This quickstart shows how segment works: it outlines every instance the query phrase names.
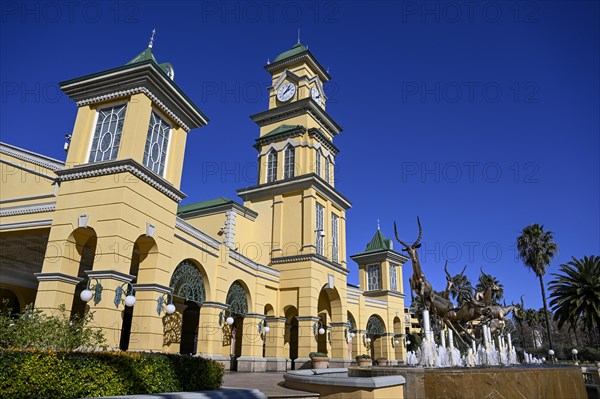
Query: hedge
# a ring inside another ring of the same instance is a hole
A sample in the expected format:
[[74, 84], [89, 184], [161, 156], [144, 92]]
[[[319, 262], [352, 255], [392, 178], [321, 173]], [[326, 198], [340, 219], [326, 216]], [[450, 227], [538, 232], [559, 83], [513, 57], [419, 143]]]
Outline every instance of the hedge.
[[220, 388], [224, 372], [223, 366], [212, 360], [184, 355], [153, 353], [108, 352], [64, 352], [21, 350], [0, 350], [0, 398], [74, 398], [189, 391], [215, 390]]

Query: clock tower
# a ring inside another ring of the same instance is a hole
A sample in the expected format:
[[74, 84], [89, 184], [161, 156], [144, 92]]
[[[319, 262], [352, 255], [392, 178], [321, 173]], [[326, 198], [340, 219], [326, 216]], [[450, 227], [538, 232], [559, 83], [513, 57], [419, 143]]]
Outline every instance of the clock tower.
[[[327, 352], [335, 364], [343, 365], [347, 360], [347, 345], [343, 335], [347, 327], [346, 290], [346, 211], [352, 205], [334, 186], [336, 156], [339, 151], [332, 141], [343, 130], [326, 111], [327, 98], [322, 86], [332, 78], [307, 48], [298, 42], [289, 50], [282, 53], [264, 68], [272, 75], [272, 84], [269, 88], [269, 110], [250, 116], [259, 128], [259, 136], [254, 145], [258, 152], [259, 172], [257, 185], [238, 190], [238, 194], [244, 201], [244, 205], [258, 213], [255, 229], [249, 236], [269, 249], [259, 255], [258, 263], [272, 266], [281, 272], [282, 313], [289, 314], [290, 306], [295, 310], [299, 328], [307, 331], [298, 337], [298, 354], [290, 357], [306, 358], [311, 351]], [[328, 328], [328, 332], [317, 339], [307, 332], [320, 323]]]

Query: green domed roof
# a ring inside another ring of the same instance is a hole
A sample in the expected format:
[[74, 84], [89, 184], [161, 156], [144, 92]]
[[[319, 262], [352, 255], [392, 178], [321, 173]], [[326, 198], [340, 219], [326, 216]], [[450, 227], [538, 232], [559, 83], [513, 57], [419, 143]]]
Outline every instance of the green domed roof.
[[289, 58], [296, 55], [308, 50], [307, 48], [303, 46], [300, 42], [297, 42], [291, 49], [284, 52], [280, 54], [275, 58], [273, 62], [277, 62], [287, 58]]

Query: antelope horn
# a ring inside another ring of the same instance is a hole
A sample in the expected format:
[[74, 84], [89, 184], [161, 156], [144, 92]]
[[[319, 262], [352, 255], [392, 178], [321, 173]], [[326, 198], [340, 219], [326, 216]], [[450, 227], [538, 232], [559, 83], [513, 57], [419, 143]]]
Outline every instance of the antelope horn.
[[447, 276], [448, 280], [451, 280], [451, 276], [447, 270], [447, 265], [448, 261], [446, 260], [444, 268], [444, 270]]
[[459, 275], [463, 275], [466, 269], [467, 265], [465, 265], [463, 269]]
[[401, 240], [400, 239], [397, 232], [396, 222], [394, 222], [394, 230], [395, 236], [398, 242], [404, 246], [404, 247], [409, 248], [410, 248], [410, 245]]
[[419, 217], [417, 216], [418, 225], [419, 229], [419, 234], [417, 239], [413, 245], [413, 247], [415, 247], [419, 244], [422, 237], [422, 228]]

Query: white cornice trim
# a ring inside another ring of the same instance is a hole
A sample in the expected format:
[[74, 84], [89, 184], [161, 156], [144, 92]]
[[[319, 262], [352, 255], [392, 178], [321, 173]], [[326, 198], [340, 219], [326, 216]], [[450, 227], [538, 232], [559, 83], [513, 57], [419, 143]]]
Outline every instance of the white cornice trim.
[[210, 251], [206, 248], [201, 245], [196, 244], [196, 243], [189, 239], [183, 236], [176, 233], [175, 232], [174, 237], [179, 239], [192, 246], [214, 257], [218, 257], [218, 254], [214, 253]]
[[279, 280], [277, 279], [273, 279], [262, 275], [258, 273], [255, 273], [245, 267], [244, 267], [233, 262], [228, 262], [231, 266], [235, 267], [240, 270], [243, 271], [256, 278], [261, 278], [274, 283], [278, 284]]
[[0, 142], [0, 154], [5, 154], [24, 161], [49, 169], [53, 171], [59, 170], [64, 168], [64, 162], [33, 152], [17, 147], [4, 143]]
[[369, 303], [379, 305], [387, 305], [388, 302], [384, 300], [367, 297], [365, 297], [365, 303]]
[[50, 212], [54, 211], [56, 206], [56, 202], [47, 202], [49, 203], [35, 204], [25, 205], [10, 207], [0, 208], [0, 217], [4, 217], [11, 216], [37, 213]]
[[135, 88], [112, 92], [104, 95], [93, 97], [78, 101], [76, 103], [78, 107], [112, 100], [140, 93], [146, 94], [151, 101], [187, 132], [191, 130], [189, 126], [184, 123], [179, 117], [161, 101], [148, 89], [144, 87], [137, 87]]
[[309, 254], [305, 255], [300, 255], [281, 257], [272, 258], [272, 264], [280, 264], [300, 262], [310, 261], [315, 262], [327, 267], [332, 270], [343, 274], [346, 276], [351, 271], [335, 264], [314, 254]]
[[9, 198], [2, 200], [0, 200], [0, 204], [4, 204], [18, 202], [34, 200], [51, 198], [55, 198], [57, 194], [53, 193], [48, 193], [50, 194], [37, 195], [33, 196], [17, 197]]
[[185, 194], [178, 190], [165, 180], [157, 176], [144, 166], [131, 159], [123, 159], [125, 160], [108, 161], [93, 163], [89, 163], [76, 166], [56, 172], [61, 182], [113, 174], [129, 172], [138, 178], [151, 186], [178, 203], [185, 197]]
[[238, 252], [234, 250], [230, 250], [230, 257], [235, 260], [245, 265], [254, 269], [276, 277], [280, 277], [280, 271], [259, 264], [246, 257]]
[[0, 224], [0, 230], [4, 230], [19, 229], [35, 227], [42, 227], [51, 226], [52, 222], [52, 219], [46, 219], [44, 220], [36, 220], [32, 221], [20, 222]]
[[99, 279], [111, 279], [116, 280], [121, 282], [125, 282], [130, 283], [135, 277], [135, 276], [113, 270], [85, 270], [85, 272], [88, 276], [88, 278]]
[[182, 231], [204, 243], [208, 245], [217, 250], [220, 248], [221, 244], [220, 242], [188, 223], [179, 217], [176, 217], [176, 228]]
[[46, 281], [56, 281], [68, 283], [76, 285], [84, 279], [79, 277], [68, 275], [63, 273], [55, 272], [51, 272], [47, 273], [33, 273], [39, 282]]

